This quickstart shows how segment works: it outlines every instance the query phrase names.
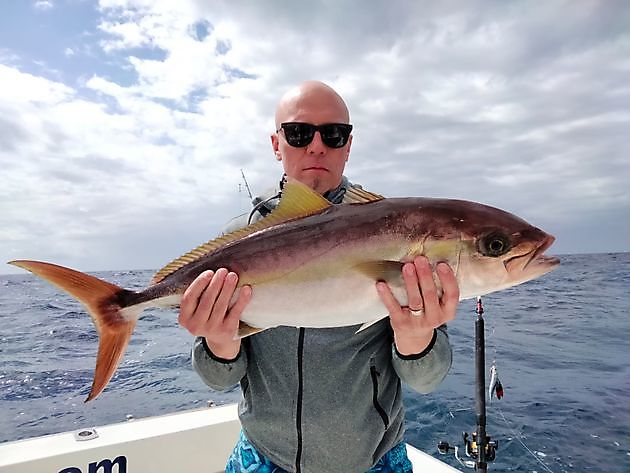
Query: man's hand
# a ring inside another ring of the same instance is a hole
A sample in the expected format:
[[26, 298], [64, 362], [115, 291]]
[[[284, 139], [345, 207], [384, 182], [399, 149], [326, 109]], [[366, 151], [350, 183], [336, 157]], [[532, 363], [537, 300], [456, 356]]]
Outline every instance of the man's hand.
[[250, 286], [243, 286], [240, 290], [234, 305], [229, 305], [237, 286], [238, 280], [238, 275], [223, 268], [216, 271], [205, 271], [196, 278], [186, 290], [182, 297], [180, 305], [179, 323], [193, 335], [204, 337], [208, 346], [214, 355], [227, 360], [234, 359], [240, 351], [240, 339], [235, 340], [241, 314], [251, 298], [252, 291]]
[[407, 292], [408, 306], [401, 306], [385, 282], [377, 282], [377, 291], [383, 303], [389, 312], [391, 325], [393, 329], [396, 348], [401, 355], [411, 355], [420, 353], [430, 344], [434, 329], [454, 319], [459, 300], [459, 287], [455, 276], [451, 268], [445, 263], [439, 263], [436, 269], [443, 291], [442, 298], [438, 298], [437, 290], [433, 277], [431, 267], [426, 257], [420, 256], [414, 259], [413, 263], [406, 263], [403, 267], [403, 277]]

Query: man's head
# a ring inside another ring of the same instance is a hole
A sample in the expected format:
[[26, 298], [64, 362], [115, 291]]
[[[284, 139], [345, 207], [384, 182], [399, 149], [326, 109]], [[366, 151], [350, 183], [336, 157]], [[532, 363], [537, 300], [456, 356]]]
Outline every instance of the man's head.
[[287, 176], [296, 179], [322, 194], [340, 185], [344, 168], [349, 155], [352, 139], [351, 134], [344, 145], [337, 148], [326, 145], [322, 140], [322, 133], [330, 137], [329, 144], [333, 143], [335, 137], [340, 137], [335, 146], [344, 142], [343, 135], [350, 132], [339, 127], [315, 132], [312, 141], [302, 147], [292, 146], [287, 142], [287, 134], [294, 130], [281, 128], [283, 123], [304, 123], [313, 125], [336, 124], [349, 124], [349, 112], [343, 99], [331, 88], [322, 82], [308, 81], [288, 91], [281, 99], [276, 109], [275, 122], [277, 132], [271, 135], [272, 146], [276, 157], [282, 163]]

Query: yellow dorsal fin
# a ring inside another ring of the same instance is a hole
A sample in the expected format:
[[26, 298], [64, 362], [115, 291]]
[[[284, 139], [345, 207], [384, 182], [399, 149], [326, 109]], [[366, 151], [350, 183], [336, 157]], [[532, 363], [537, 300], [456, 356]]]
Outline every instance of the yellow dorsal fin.
[[385, 199], [383, 196], [378, 194], [372, 193], [361, 188], [357, 187], [349, 187], [346, 191], [342, 203], [356, 204], [373, 202]]
[[182, 267], [221, 247], [261, 230], [290, 221], [319, 213], [329, 208], [332, 204], [319, 194], [297, 180], [288, 180], [282, 191], [282, 195], [277, 207], [266, 217], [248, 226], [209, 241], [201, 245], [169, 263], [155, 274], [151, 280], [152, 284], [158, 283], [171, 274]]
[[278, 205], [270, 215], [263, 220], [276, 215], [284, 221], [293, 220], [297, 218], [301, 218], [319, 213], [329, 208], [332, 204], [319, 194], [304, 184], [296, 180], [289, 178], [285, 184], [283, 189], [281, 198]]

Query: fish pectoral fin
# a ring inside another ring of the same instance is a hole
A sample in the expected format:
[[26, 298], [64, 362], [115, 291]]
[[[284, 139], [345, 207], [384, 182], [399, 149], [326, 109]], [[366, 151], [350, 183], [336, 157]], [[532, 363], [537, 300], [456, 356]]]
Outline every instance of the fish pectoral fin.
[[378, 322], [383, 319], [386, 315], [385, 316], [378, 318], [372, 321], [369, 321], [363, 324], [355, 333], [356, 334], [364, 330]]
[[402, 278], [402, 268], [404, 263], [399, 261], [383, 260], [376, 260], [358, 263], [355, 267], [359, 272], [376, 281], [384, 281], [392, 285], [397, 286], [401, 284]]
[[260, 328], [251, 326], [243, 321], [239, 321], [239, 327], [237, 333], [237, 338], [243, 338], [263, 331], [267, 328]]

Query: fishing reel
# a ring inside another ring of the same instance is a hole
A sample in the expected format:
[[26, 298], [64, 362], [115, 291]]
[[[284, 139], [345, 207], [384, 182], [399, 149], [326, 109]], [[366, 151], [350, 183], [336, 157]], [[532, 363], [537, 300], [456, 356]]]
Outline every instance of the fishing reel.
[[[477, 433], [473, 431], [470, 441], [468, 432], [462, 432], [463, 439], [465, 446], [465, 452], [467, 456], [477, 460], [479, 457], [479, 447], [477, 441]], [[488, 462], [494, 461], [496, 456], [496, 451], [498, 448], [498, 440], [491, 440], [490, 436], [486, 435], [485, 440], [485, 461]]]
[[[462, 435], [465, 448], [465, 452], [466, 456], [474, 460], [466, 460], [459, 456], [459, 448], [456, 446], [450, 446], [448, 442], [440, 441], [437, 446], [439, 453], [444, 455], [454, 450], [454, 456], [462, 466], [469, 468], [476, 468], [477, 462], [479, 459], [479, 446], [477, 440], [477, 433], [473, 432], [471, 436], [467, 432], [463, 432]], [[485, 462], [491, 462], [495, 460], [496, 454], [499, 444], [497, 440], [491, 440], [491, 437], [486, 435], [485, 440]]]
[[459, 448], [456, 446], [451, 446], [448, 442], [444, 441], [440, 441], [437, 446], [439, 454], [445, 455], [449, 453], [450, 451], [454, 451], [454, 455], [457, 461], [464, 467], [471, 468], [475, 468], [475, 463], [474, 461], [462, 459], [459, 455]]

